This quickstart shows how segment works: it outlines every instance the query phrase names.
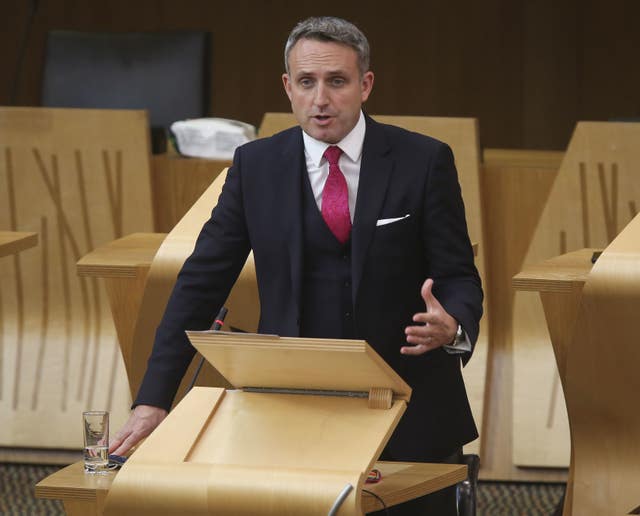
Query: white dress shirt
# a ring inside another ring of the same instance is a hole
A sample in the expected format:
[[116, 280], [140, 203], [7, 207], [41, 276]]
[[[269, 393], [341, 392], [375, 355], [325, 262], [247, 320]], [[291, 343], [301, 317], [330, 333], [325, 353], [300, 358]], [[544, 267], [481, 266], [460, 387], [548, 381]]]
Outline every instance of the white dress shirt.
[[[349, 203], [349, 211], [352, 224], [353, 223], [359, 179], [362, 151], [366, 127], [364, 115], [361, 110], [359, 119], [355, 126], [341, 141], [336, 144], [342, 151], [338, 163], [347, 183]], [[323, 154], [330, 144], [317, 140], [303, 132], [304, 146], [307, 170], [313, 193], [319, 210], [321, 210], [322, 194], [329, 172], [329, 164]]]

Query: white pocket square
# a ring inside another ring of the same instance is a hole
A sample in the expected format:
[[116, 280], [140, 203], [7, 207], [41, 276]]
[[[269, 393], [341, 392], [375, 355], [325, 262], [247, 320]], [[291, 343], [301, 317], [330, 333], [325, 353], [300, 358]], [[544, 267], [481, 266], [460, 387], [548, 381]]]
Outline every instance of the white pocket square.
[[390, 224], [408, 218], [411, 214], [407, 214], [401, 217], [391, 218], [381, 219], [377, 220], [376, 225], [377, 226], [381, 226]]

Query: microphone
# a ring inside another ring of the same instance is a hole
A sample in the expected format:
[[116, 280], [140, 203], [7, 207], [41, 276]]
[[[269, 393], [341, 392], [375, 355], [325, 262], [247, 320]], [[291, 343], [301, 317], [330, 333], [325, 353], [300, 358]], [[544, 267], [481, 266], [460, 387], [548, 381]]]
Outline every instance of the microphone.
[[[210, 330], [217, 331], [223, 326], [224, 320], [227, 314], [228, 310], [224, 305], [220, 310], [214, 321], [213, 325], [211, 326]], [[188, 392], [192, 389], [201, 370], [203, 366], [205, 360], [204, 356], [202, 356], [192, 379], [188, 387], [187, 392]]]

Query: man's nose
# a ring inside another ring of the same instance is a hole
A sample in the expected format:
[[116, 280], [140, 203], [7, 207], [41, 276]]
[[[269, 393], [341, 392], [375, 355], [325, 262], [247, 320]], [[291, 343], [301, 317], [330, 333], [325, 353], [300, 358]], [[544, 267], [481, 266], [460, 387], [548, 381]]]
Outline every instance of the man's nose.
[[325, 106], [329, 103], [329, 98], [328, 91], [325, 85], [319, 82], [316, 89], [314, 101], [317, 106]]

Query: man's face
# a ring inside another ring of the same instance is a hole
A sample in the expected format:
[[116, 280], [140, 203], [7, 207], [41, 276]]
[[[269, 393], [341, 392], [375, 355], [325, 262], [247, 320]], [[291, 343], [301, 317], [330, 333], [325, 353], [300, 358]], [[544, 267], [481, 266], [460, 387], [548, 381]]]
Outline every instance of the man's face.
[[355, 50], [345, 45], [308, 39], [300, 39], [292, 48], [289, 55], [289, 74], [284, 73], [282, 77], [285, 90], [291, 102], [293, 114], [304, 131], [315, 139], [332, 144], [339, 142], [351, 131], [358, 121], [362, 103], [366, 101], [372, 89], [374, 76], [370, 70], [361, 77], [358, 66], [357, 54]]

